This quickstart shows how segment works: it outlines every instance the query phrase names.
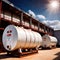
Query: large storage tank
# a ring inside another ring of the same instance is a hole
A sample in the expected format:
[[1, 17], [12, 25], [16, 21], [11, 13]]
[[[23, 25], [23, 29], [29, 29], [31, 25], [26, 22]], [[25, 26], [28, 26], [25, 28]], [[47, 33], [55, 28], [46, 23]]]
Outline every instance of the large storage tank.
[[53, 48], [51, 47], [56, 47], [57, 41], [56, 37], [51, 36], [47, 35], [44, 35], [42, 39], [43, 39], [42, 43], [42, 47], [47, 48], [48, 47]]
[[41, 45], [42, 41], [42, 38], [40, 34], [31, 30], [28, 29], [28, 30], [21, 27], [17, 27], [13, 25], [10, 25], [6, 27], [3, 33], [3, 35], [2, 39], [3, 45], [6, 50], [11, 51], [18, 49], [22, 49], [31, 48], [37, 48]]

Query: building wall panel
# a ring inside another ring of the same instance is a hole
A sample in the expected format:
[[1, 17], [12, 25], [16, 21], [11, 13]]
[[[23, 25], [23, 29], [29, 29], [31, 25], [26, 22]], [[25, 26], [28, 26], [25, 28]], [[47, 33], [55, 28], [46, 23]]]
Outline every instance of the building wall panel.
[[54, 31], [54, 35], [57, 39], [58, 40], [58, 44], [56, 44], [60, 46], [60, 30], [58, 31]]
[[4, 18], [11, 21], [11, 13], [7, 12], [4, 12]]
[[25, 21], [25, 25], [29, 27], [29, 22]]
[[13, 16], [13, 22], [20, 23], [20, 18], [18, 16], [14, 15]]

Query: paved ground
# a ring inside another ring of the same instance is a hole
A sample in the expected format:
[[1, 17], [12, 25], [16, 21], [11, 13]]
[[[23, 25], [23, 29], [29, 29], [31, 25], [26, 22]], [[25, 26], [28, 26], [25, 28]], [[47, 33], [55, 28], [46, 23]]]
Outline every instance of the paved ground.
[[19, 57], [21, 58], [17, 57], [10, 57], [5, 55], [7, 54], [1, 53], [0, 54], [0, 60], [60, 60], [60, 48], [55, 48], [57, 49], [45, 50], [39, 50], [39, 52], [35, 54], [31, 54], [26, 56], [27, 55], [24, 56]]

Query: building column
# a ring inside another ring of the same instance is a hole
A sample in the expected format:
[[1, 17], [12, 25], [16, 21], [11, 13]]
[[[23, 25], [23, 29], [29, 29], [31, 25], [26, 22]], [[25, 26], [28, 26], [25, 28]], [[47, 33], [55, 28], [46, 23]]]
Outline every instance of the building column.
[[30, 30], [31, 28], [32, 22], [32, 18], [30, 18]]
[[1, 20], [1, 16], [2, 6], [2, 1], [0, 0], [0, 18]]
[[23, 23], [23, 11], [21, 14], [21, 19], [20, 24], [22, 27]]
[[39, 32], [40, 25], [38, 21], [38, 30]]
[[0, 27], [1, 25], [1, 17], [2, 5], [2, 0], [0, 0]]

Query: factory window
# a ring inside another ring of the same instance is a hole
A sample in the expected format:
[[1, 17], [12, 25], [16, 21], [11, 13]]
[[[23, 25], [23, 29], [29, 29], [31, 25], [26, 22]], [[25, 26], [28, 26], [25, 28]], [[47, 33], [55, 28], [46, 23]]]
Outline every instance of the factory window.
[[13, 22], [20, 23], [20, 19], [19, 16], [13, 15]]
[[41, 31], [41, 25], [39, 25], [39, 31]]
[[37, 31], [38, 27], [35, 23], [35, 28]]
[[44, 31], [43, 25], [40, 25], [40, 29], [43, 33]]
[[2, 10], [1, 17], [2, 19], [3, 17], [3, 12]]
[[29, 22], [27, 21], [25, 21], [25, 25], [28, 26], [29, 26]]
[[7, 12], [4, 12], [4, 18], [11, 21], [11, 13]]
[[34, 28], [34, 23], [32, 23], [31, 27]]

